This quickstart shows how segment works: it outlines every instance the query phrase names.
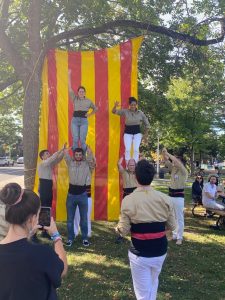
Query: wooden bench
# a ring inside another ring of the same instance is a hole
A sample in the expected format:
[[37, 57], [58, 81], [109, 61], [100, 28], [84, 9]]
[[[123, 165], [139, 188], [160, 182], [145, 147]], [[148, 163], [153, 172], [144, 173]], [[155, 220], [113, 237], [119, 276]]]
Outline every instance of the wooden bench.
[[208, 212], [209, 211], [213, 213], [211, 214], [218, 216], [215, 227], [216, 230], [216, 228], [219, 229], [225, 229], [225, 210], [220, 210], [208, 208], [206, 208]]
[[192, 215], [195, 217], [205, 217], [206, 215], [206, 210], [204, 206], [203, 208], [203, 205], [199, 203], [194, 203], [193, 201], [192, 205], [193, 205], [191, 212], [192, 210]]

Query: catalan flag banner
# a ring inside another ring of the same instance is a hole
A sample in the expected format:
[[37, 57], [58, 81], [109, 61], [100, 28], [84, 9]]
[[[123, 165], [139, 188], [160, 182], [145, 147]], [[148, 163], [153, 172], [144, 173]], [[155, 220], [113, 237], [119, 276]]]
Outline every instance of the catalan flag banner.
[[[39, 141], [39, 150], [48, 149], [52, 154], [62, 148], [65, 141], [72, 147], [71, 121], [73, 113], [73, 104], [69, 97], [68, 84], [68, 70], [71, 70], [71, 78], [72, 88], [75, 93], [80, 85], [85, 87], [86, 91], [86, 97], [92, 100], [98, 108], [98, 112], [88, 118], [88, 128], [87, 143], [92, 150], [96, 158], [97, 165], [92, 177], [91, 191], [92, 195], [92, 220], [117, 220], [119, 216], [121, 197], [121, 187], [120, 178], [117, 167], [118, 158], [123, 155], [124, 151], [123, 136], [124, 124], [124, 120], [111, 112], [114, 105], [115, 101], [119, 101], [122, 108], [128, 108], [128, 98], [131, 96], [137, 97], [137, 83], [138, 53], [143, 37], [138, 37], [110, 48], [93, 51], [83, 51], [79, 52], [58, 50], [54, 49], [49, 51], [44, 63], [42, 77], [42, 98]], [[69, 183], [67, 166], [63, 159], [54, 169], [53, 176], [53, 213], [56, 217], [56, 221], [66, 221], [66, 201]], [[38, 191], [38, 177], [36, 174], [35, 186], [35, 190]]]

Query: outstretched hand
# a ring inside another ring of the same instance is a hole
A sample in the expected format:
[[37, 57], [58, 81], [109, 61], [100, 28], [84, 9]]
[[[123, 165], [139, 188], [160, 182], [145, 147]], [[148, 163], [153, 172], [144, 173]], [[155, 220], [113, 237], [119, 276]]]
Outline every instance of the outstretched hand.
[[92, 153], [92, 152], [91, 148], [87, 145], [87, 155], [91, 155]]
[[119, 106], [119, 102], [117, 101], [115, 101], [114, 104], [115, 107], [118, 107]]

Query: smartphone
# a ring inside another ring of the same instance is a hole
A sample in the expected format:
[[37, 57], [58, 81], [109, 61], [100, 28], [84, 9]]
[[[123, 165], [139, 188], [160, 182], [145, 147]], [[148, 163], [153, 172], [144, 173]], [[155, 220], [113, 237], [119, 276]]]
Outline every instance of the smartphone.
[[44, 207], [42, 206], [40, 211], [38, 225], [43, 226], [48, 226], [46, 227], [50, 226], [51, 220], [51, 207]]

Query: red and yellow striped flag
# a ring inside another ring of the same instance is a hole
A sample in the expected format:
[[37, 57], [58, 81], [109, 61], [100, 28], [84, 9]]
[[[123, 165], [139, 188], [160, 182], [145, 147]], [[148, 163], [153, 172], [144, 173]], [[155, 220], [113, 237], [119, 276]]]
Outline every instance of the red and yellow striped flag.
[[[99, 220], [117, 220], [119, 215], [120, 205], [121, 199], [119, 174], [117, 168], [117, 162], [120, 156], [124, 153], [123, 136], [124, 121], [117, 116], [111, 113], [115, 101], [119, 101], [124, 109], [128, 107], [128, 98], [131, 96], [137, 97], [137, 63], [138, 51], [142, 42], [143, 37], [139, 37], [107, 49], [103, 49], [96, 51], [87, 51], [77, 52], [57, 50], [50, 50], [45, 60], [42, 75], [42, 101], [39, 146], [39, 152], [43, 149], [48, 149], [52, 154], [63, 146], [64, 142], [68, 142], [72, 146], [72, 139], [70, 125], [73, 112], [73, 107], [72, 103], [69, 99], [68, 84], [68, 69], [72, 70], [71, 77], [72, 87], [75, 92], [80, 84], [86, 88], [86, 95], [98, 108], [98, 112], [90, 117], [88, 130], [87, 143], [91, 148], [96, 156], [97, 166], [92, 178], [92, 198], [93, 204], [92, 215], [92, 219]], [[54, 170], [53, 207], [54, 212], [58, 221], [66, 220], [66, 200], [69, 182], [66, 164], [63, 160]], [[37, 192], [38, 181], [38, 177], [36, 174], [35, 189]]]

